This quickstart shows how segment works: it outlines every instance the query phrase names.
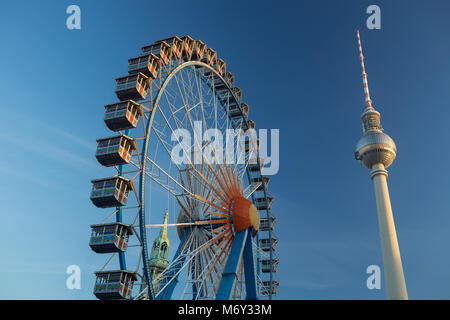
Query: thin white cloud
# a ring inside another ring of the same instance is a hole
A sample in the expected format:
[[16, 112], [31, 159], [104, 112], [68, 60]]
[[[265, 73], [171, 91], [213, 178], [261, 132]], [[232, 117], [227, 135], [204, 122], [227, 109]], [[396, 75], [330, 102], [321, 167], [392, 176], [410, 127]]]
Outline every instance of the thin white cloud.
[[86, 172], [91, 172], [89, 168], [93, 169], [96, 168], [95, 162], [84, 157], [76, 154], [73, 151], [48, 143], [43, 140], [39, 140], [32, 137], [20, 137], [10, 134], [0, 134], [0, 139], [12, 143], [15, 147], [19, 147], [33, 152], [41, 156], [58, 162], [64, 165], [69, 165], [76, 169]]
[[2, 110], [2, 112], [8, 114], [9, 123], [20, 124], [20, 126], [14, 126], [13, 129], [21, 129], [20, 133], [21, 132], [32, 132], [33, 134], [38, 131], [43, 129], [49, 133], [59, 137], [65, 138], [69, 141], [74, 143], [84, 148], [92, 151], [95, 150], [96, 146], [94, 141], [88, 141], [62, 128], [44, 122], [38, 119], [33, 118], [26, 114], [17, 112], [15, 108], [7, 108], [6, 110]]

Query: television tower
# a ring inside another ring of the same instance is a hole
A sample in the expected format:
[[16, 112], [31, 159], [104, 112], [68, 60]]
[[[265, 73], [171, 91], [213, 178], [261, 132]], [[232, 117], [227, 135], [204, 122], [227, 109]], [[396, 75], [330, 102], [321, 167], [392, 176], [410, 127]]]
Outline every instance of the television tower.
[[408, 299], [401, 259], [397, 238], [387, 183], [388, 171], [385, 169], [392, 164], [396, 156], [396, 146], [394, 142], [388, 135], [384, 133], [380, 123], [380, 113], [373, 108], [370, 97], [364, 63], [364, 58], [361, 45], [359, 30], [357, 30], [358, 42], [361, 64], [366, 107], [361, 116], [363, 128], [363, 135], [358, 142], [356, 146], [355, 158], [361, 162], [365, 167], [371, 170], [371, 178], [374, 184], [378, 217], [380, 237], [381, 241], [385, 283], [388, 299], [399, 300], [404, 300]]

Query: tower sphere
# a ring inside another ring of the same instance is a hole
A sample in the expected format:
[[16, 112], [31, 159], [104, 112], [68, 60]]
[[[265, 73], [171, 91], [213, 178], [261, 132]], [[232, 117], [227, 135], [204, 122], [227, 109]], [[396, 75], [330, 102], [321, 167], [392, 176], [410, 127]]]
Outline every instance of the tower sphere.
[[396, 156], [397, 151], [396, 146], [394, 142], [391, 137], [384, 133], [379, 131], [367, 131], [360, 139], [356, 145], [355, 158], [361, 162], [367, 169], [372, 169], [373, 165], [380, 163], [384, 165], [385, 168], [389, 167], [393, 162]]

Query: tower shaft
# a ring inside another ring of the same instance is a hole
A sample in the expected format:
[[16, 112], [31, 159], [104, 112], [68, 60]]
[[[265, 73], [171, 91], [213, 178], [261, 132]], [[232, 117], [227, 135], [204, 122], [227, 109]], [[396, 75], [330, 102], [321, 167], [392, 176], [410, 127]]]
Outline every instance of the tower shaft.
[[408, 299], [400, 253], [395, 227], [387, 182], [387, 171], [384, 167], [384, 165], [379, 163], [374, 165], [371, 172], [371, 176], [374, 185], [377, 209], [378, 214], [379, 230], [381, 242], [383, 261], [385, 281], [386, 290], [388, 299], [399, 300], [404, 300]]

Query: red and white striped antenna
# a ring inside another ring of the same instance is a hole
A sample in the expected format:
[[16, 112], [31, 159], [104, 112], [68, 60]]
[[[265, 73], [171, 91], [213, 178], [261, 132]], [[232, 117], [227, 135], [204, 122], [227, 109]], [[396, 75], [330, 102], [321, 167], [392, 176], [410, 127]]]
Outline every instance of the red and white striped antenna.
[[371, 102], [369, 91], [367, 79], [367, 74], [365, 71], [364, 61], [364, 57], [362, 52], [362, 48], [360, 39], [359, 30], [357, 29], [358, 44], [359, 48], [360, 58], [362, 70], [363, 86], [364, 87], [365, 99], [366, 107], [369, 108], [373, 108], [372, 105], [372, 100]]

